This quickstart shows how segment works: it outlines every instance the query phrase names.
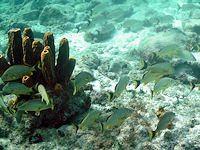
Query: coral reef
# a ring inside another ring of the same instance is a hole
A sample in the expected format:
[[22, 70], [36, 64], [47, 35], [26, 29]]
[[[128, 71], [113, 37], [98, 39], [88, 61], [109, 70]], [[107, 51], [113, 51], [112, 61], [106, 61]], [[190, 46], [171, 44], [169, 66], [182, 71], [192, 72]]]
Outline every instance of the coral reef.
[[[8, 37], [9, 37], [7, 54], [9, 62], [9, 64], [1, 54], [0, 61], [0, 70], [1, 80], [6, 83], [0, 84], [2, 85], [7, 84], [7, 90], [11, 90], [15, 93], [20, 93], [16, 94], [17, 98], [13, 103], [9, 103], [10, 105], [5, 104], [5, 107], [9, 110], [7, 115], [15, 116], [18, 123], [27, 124], [27, 118], [30, 122], [32, 128], [43, 126], [54, 127], [58, 127], [65, 123], [70, 122], [71, 118], [87, 110], [90, 106], [90, 98], [80, 91], [76, 96], [73, 96], [73, 89], [72, 82], [70, 79], [75, 66], [76, 60], [69, 57], [69, 47], [68, 40], [65, 38], [62, 39], [60, 43], [59, 53], [56, 68], [55, 65], [55, 49], [53, 33], [49, 32], [44, 35], [44, 46], [39, 40], [34, 40], [34, 36], [32, 30], [29, 28], [25, 28], [23, 34], [23, 40], [21, 36], [21, 31], [19, 28], [8, 31]], [[2, 91], [0, 96], [4, 99], [7, 93]], [[22, 73], [18, 74], [15, 68], [21, 69]], [[45, 88], [39, 90], [39, 86], [41, 87], [42, 84]], [[46, 102], [42, 102], [44, 98]], [[30, 92], [26, 93], [28, 89]], [[27, 116], [25, 118], [22, 116]], [[49, 102], [50, 104], [46, 103]]]

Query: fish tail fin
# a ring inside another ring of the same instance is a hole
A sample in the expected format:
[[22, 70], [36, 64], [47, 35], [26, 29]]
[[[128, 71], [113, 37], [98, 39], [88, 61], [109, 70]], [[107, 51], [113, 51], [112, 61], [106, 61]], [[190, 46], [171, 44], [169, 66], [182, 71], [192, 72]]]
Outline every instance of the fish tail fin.
[[111, 92], [106, 91], [105, 94], [106, 94], [108, 98], [106, 99], [110, 102], [113, 98], [114, 96], [112, 95], [115, 95]]
[[144, 59], [141, 60], [142, 66], [141, 64], [140, 70], [142, 70], [147, 68], [147, 64], [144, 60]]
[[195, 84], [191, 82], [190, 83], [190, 92], [193, 92], [191, 91], [195, 88]]
[[5, 84], [3, 80], [2, 79], [1, 77], [0, 79], [0, 85]]
[[107, 95], [107, 99], [110, 103], [111, 98], [111, 94], [107, 91], [104, 93]]
[[156, 133], [156, 132], [149, 129], [148, 129], [150, 140], [151, 142], [154, 137], [155, 137]]
[[153, 98], [153, 93], [154, 95], [153, 90], [150, 89], [151, 97], [152, 100]]
[[135, 89], [140, 85], [140, 81], [139, 80], [135, 80], [133, 81], [135, 84]]
[[151, 56], [153, 61], [155, 59], [156, 59], [157, 56], [155, 52], [152, 52]]
[[102, 134], [104, 130], [104, 126], [102, 122], [100, 122], [100, 130]]
[[78, 125], [74, 124], [72, 124], [73, 127], [75, 131], [75, 134], [77, 134], [79, 128]]

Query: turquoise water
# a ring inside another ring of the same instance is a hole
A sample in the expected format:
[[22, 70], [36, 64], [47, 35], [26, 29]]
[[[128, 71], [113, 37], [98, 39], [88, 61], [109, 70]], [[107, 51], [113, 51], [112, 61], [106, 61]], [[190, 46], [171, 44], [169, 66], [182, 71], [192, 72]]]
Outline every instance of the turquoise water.
[[[196, 87], [199, 87], [200, 77], [199, 73], [200, 67], [199, 63], [200, 59], [200, 0], [44, 0], [0, 0], [0, 50], [6, 61], [0, 63], [1, 84], [0, 89], [0, 117], [1, 121], [0, 130], [0, 149], [32, 149], [95, 150], [122, 150], [200, 150], [200, 145], [200, 105], [199, 100], [200, 94]], [[6, 77], [2, 77], [6, 69], [15, 65], [24, 65], [32, 67], [28, 73], [23, 73], [24, 69], [20, 72], [14, 69], [11, 75], [15, 77], [6, 81], [2, 84]], [[25, 74], [33, 78], [27, 94], [21, 88], [5, 85], [10, 82], [16, 82], [25, 84], [22, 79]], [[39, 55], [35, 55], [35, 48], [33, 44], [36, 40], [40, 41]], [[50, 59], [43, 59], [43, 54], [46, 50], [50, 51]], [[24, 37], [23, 32], [27, 27], [31, 28], [31, 33]], [[151, 141], [151, 130], [158, 133]], [[47, 33], [51, 31], [50, 40], [45, 40]], [[172, 116], [162, 117], [168, 110]], [[38, 89], [38, 85], [43, 85], [43, 89]], [[12, 36], [15, 32], [20, 33], [16, 36]], [[46, 66], [42, 62], [48, 62]], [[46, 101], [41, 103], [40, 99]], [[31, 41], [26, 41], [27, 37]]]

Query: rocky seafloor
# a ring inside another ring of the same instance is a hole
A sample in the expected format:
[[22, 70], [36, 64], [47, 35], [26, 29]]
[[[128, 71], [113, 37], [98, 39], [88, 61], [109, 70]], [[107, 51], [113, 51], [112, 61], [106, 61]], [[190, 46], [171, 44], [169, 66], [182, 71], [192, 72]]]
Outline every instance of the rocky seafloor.
[[[151, 0], [151, 2], [144, 0], [107, 0], [102, 1], [98, 0], [76, 0], [68, 1], [62, 0], [44, 1], [11, 0], [8, 2], [3, 0], [0, 4], [0, 48], [5, 55], [7, 47], [7, 31], [13, 28], [20, 28], [31, 27], [36, 39], [41, 40], [45, 32], [53, 32], [57, 48], [60, 40], [62, 37], [69, 39], [70, 51], [70, 55], [77, 59], [77, 63], [73, 75], [74, 76], [81, 71], [87, 71], [93, 74], [97, 80], [88, 84], [93, 88], [86, 88], [84, 93], [91, 98], [91, 108], [103, 111], [99, 120], [104, 120], [117, 108], [123, 107], [132, 108], [134, 111], [131, 116], [126, 119], [120, 127], [113, 128], [101, 134], [99, 124], [97, 124], [93, 127], [88, 127], [85, 131], [79, 130], [76, 135], [70, 123], [57, 128], [42, 128], [31, 129], [29, 120], [19, 125], [10, 117], [6, 115], [0, 115], [1, 119], [0, 132], [0, 149], [58, 149], [69, 150], [96, 149], [155, 150], [200, 150], [200, 92], [195, 88], [190, 94], [190, 87], [187, 81], [193, 81], [198, 84], [199, 78], [199, 54], [197, 45], [200, 44], [199, 38], [200, 34], [200, 4], [188, 1], [162, 0]], [[108, 103], [105, 91], [109, 90], [114, 91], [114, 87], [122, 75], [128, 75], [131, 80], [141, 79], [143, 74], [139, 69], [141, 65], [141, 57], [147, 60], [150, 53], [158, 51], [169, 44], [176, 44], [185, 49], [190, 50], [197, 60], [193, 62], [172, 62], [176, 67], [180, 64], [184, 67], [177, 73], [175, 79], [179, 82], [175, 86], [171, 86], [164, 92], [151, 99], [149, 89], [153, 87], [153, 82], [146, 85], [141, 85], [135, 90], [134, 83], [130, 82], [127, 88], [119, 97]], [[160, 106], [175, 113], [175, 117], [172, 123], [172, 127], [163, 131], [150, 142], [147, 129], [151, 128], [155, 130], [158, 120], [155, 113]]]

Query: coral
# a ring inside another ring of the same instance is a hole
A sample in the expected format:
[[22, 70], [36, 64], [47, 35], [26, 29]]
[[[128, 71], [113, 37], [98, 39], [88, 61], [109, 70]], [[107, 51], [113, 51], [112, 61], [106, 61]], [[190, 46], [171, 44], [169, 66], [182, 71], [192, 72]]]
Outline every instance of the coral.
[[19, 28], [15, 29], [13, 29], [9, 31], [8, 32], [8, 39], [9, 37], [8, 45], [7, 56], [11, 65], [16, 64], [22, 64], [23, 62], [23, 56], [22, 41], [21, 32]]
[[[21, 83], [32, 89], [31, 92], [26, 95], [22, 94], [17, 95], [17, 99], [16, 102], [10, 105], [5, 104], [9, 111], [10, 112], [4, 112], [16, 118], [18, 123], [23, 119], [27, 120], [21, 123], [30, 124], [30, 127], [36, 128], [42, 126], [54, 127], [58, 127], [65, 123], [71, 122], [71, 118], [89, 109], [91, 101], [89, 97], [85, 95], [85, 93], [80, 91], [78, 96], [73, 96], [73, 87], [70, 78], [72, 74], [75, 67], [76, 61], [75, 59], [69, 57], [69, 44], [67, 39], [62, 39], [60, 43], [58, 58], [56, 68], [55, 65], [55, 49], [53, 33], [49, 32], [44, 35], [43, 41], [44, 45], [38, 40], [34, 40], [34, 36], [32, 30], [29, 28], [25, 28], [23, 34], [23, 39], [22, 41], [20, 29], [15, 29], [8, 31], [8, 35], [9, 39], [7, 55], [10, 65], [2, 55], [0, 55], [0, 75], [4, 74], [5, 71], [11, 67], [14, 68], [21, 68], [23, 73], [23, 68], [27, 68], [33, 72], [24, 74], [18, 78], [19, 75], [15, 73], [15, 69], [11, 69], [10, 74], [7, 73], [8, 76], [12, 76], [12, 80], [4, 81], [7, 83], [12, 83], [15, 78], [15, 83]], [[40, 106], [35, 106], [32, 109], [32, 105], [27, 105], [27, 109], [21, 110], [20, 109], [22, 105], [38, 99], [42, 99], [42, 97], [49, 100], [51, 105], [51, 109]], [[41, 95], [38, 94], [38, 85], [42, 85], [44, 86], [44, 90], [43, 90]], [[35, 117], [35, 113], [31, 110], [40, 110], [40, 112], [36, 112], [39, 117]], [[10, 84], [13, 90], [19, 90], [17, 84], [16, 85], [16, 89], [12, 87], [12, 84]], [[45, 95], [45, 93], [47, 97], [43, 97], [42, 94]], [[26, 115], [28, 117], [21, 118]], [[28, 111], [27, 114], [24, 110]], [[4, 95], [7, 93], [1, 93]]]
[[3, 55], [0, 55], [0, 77], [9, 67], [9, 65], [7, 61], [6, 60]]
[[41, 60], [41, 52], [43, 51], [44, 47], [40, 41], [39, 40], [35, 40], [34, 42], [33, 40], [32, 47], [33, 51], [33, 55], [35, 62], [35, 63]]
[[24, 53], [23, 61], [25, 65], [33, 66], [35, 62], [34, 60], [33, 53], [32, 44], [32, 40], [27, 36], [26, 35], [23, 39], [22, 45], [23, 49], [23, 55]]
[[32, 78], [30, 76], [26, 75], [24, 77], [23, 75], [22, 82], [22, 83], [28, 87], [33, 87], [34, 83]]
[[51, 52], [51, 48], [48, 46], [46, 46], [42, 52], [41, 55], [41, 62], [42, 72], [44, 79], [46, 82], [49, 88], [50, 86], [50, 88], [54, 87], [54, 86], [56, 82], [55, 72], [54, 71], [53, 58], [50, 52]]
[[53, 61], [52, 59], [54, 66], [55, 64], [55, 49], [54, 40], [53, 33], [49, 32], [45, 33], [43, 40], [44, 44], [44, 47], [49, 46], [50, 46], [51, 49], [50, 54], [52, 55]]
[[31, 44], [34, 40], [34, 35], [31, 29], [32, 28], [27, 27], [29, 28], [25, 28], [23, 32], [23, 38], [27, 36], [31, 39]]

